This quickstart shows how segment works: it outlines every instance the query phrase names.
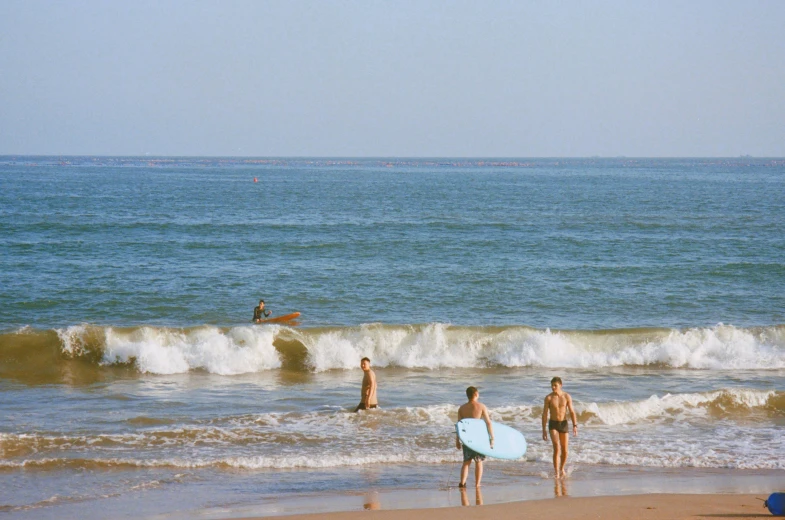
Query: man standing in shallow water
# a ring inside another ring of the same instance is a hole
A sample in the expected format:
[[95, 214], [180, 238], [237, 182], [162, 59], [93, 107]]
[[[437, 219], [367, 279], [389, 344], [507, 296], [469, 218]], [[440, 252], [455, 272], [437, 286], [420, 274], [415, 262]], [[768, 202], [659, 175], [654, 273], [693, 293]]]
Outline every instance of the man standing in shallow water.
[[[494, 441], [493, 430], [488, 411], [484, 404], [479, 403], [479, 390], [475, 387], [471, 386], [466, 389], [468, 402], [459, 407], [458, 414], [458, 421], [465, 418], [482, 419], [485, 421], [489, 436], [490, 445], [493, 449]], [[486, 457], [476, 452], [462, 444], [456, 432], [456, 449], [463, 449], [463, 462], [460, 479], [459, 488], [465, 488], [469, 470], [472, 460], [475, 460], [475, 475], [476, 487], [480, 487], [483, 470], [483, 461]]]
[[361, 392], [361, 401], [355, 410], [356, 411], [377, 408], [378, 404], [376, 392], [377, 388], [375, 373], [371, 370], [370, 365], [371, 363], [369, 358], [365, 357], [361, 359], [361, 368], [364, 373]]
[[[573, 406], [571, 396], [562, 390], [562, 379], [555, 376], [551, 381], [552, 392], [545, 397], [542, 418], [542, 430], [543, 440], [547, 441], [546, 424], [553, 444], [553, 462], [556, 478], [566, 477], [565, 466], [568, 454], [569, 434], [567, 418], [567, 411], [569, 410], [573, 426], [573, 435], [577, 436], [577, 418]], [[552, 418], [548, 419], [549, 412]]]

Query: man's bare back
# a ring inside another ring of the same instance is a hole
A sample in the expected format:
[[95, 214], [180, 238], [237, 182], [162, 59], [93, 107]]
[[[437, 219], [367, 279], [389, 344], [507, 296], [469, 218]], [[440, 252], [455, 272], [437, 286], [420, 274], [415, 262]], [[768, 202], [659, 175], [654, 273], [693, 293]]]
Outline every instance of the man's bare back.
[[483, 418], [483, 414], [487, 415], [488, 414], [486, 406], [484, 404], [474, 401], [469, 401], [459, 407], [458, 414], [458, 419], [470, 418], [479, 419]]

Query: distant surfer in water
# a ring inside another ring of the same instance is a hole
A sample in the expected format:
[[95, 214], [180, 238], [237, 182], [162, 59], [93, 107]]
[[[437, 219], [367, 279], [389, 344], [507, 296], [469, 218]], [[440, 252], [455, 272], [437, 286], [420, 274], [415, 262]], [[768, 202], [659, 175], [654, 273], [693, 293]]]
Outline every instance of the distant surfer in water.
[[361, 361], [361, 368], [364, 373], [361, 392], [361, 401], [355, 410], [356, 411], [377, 408], [378, 404], [377, 397], [377, 386], [375, 373], [370, 368], [371, 362], [369, 358], [365, 357]]
[[[458, 416], [459, 421], [466, 418], [481, 419], [485, 421], [488, 431], [490, 443], [490, 447], [493, 448], [494, 442], [493, 430], [488, 411], [484, 404], [479, 403], [479, 390], [475, 387], [471, 386], [466, 389], [468, 402], [459, 407]], [[461, 470], [459, 488], [465, 488], [469, 470], [472, 460], [475, 460], [475, 475], [476, 487], [480, 487], [483, 470], [483, 461], [486, 457], [474, 451], [461, 443], [460, 438], [456, 435], [456, 448], [463, 451], [463, 464]]]
[[265, 303], [263, 299], [261, 299], [258, 306], [254, 308], [253, 322], [260, 323], [264, 318], [268, 317], [273, 313], [270, 311], [265, 311]]
[[[551, 381], [552, 392], [545, 397], [542, 418], [542, 434], [544, 442], [548, 440], [548, 434], [545, 430], [549, 431], [553, 447], [553, 462], [556, 478], [562, 478], [566, 476], [565, 467], [568, 454], [569, 434], [567, 415], [569, 410], [573, 428], [573, 435], [577, 436], [577, 418], [574, 410], [571, 396], [562, 390], [562, 379], [555, 376]], [[548, 417], [550, 412], [550, 421]]]

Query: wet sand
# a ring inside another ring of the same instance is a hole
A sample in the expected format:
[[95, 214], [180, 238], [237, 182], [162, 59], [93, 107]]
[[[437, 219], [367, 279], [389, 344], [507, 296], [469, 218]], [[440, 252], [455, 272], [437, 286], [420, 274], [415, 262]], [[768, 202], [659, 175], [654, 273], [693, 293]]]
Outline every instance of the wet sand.
[[197, 508], [166, 515], [167, 520], [179, 520], [198, 516], [204, 520], [221, 520], [231, 518], [264, 518], [277, 517], [289, 519], [324, 518], [336, 520], [350, 520], [359, 515], [382, 519], [428, 518], [428, 520], [490, 518], [553, 518], [648, 518], [652, 519], [689, 518], [755, 518], [772, 517], [762, 503], [771, 493], [784, 490], [785, 474], [780, 471], [717, 470], [693, 468], [665, 471], [648, 468], [594, 468], [593, 472], [582, 471], [567, 479], [526, 478], [505, 483], [487, 482], [479, 489], [472, 487], [471, 476], [468, 489], [461, 489], [451, 484], [430, 488], [358, 490], [353, 492], [326, 492], [261, 496], [252, 504], [231, 503], [226, 501], [222, 507]]
[[[284, 516], [288, 520], [311, 520], [317, 518], [328, 520], [353, 520], [361, 518], [379, 520], [413, 520], [426, 517], [430, 520], [474, 520], [492, 518], [496, 520], [518, 520], [522, 518], [552, 518], [578, 520], [591, 519], [637, 520], [706, 519], [744, 519], [773, 518], [759, 499], [765, 496], [749, 494], [703, 494], [697, 495], [675, 494], [659, 494], [576, 498], [564, 497], [478, 506], [475, 502], [475, 490], [471, 488], [466, 493], [468, 506], [425, 509], [406, 509], [375, 511], [355, 511]], [[366, 504], [366, 509], [373, 509], [373, 502]]]

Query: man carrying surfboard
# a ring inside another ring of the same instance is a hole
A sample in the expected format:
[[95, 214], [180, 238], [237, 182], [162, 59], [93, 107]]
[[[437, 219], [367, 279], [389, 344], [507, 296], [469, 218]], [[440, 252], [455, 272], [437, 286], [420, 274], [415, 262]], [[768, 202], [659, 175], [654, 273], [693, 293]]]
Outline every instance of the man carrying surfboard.
[[265, 303], [263, 299], [259, 299], [259, 306], [254, 308], [254, 312], [253, 321], [256, 323], [260, 323], [264, 318], [268, 317], [273, 313], [270, 311], [265, 311]]
[[[562, 478], [566, 476], [565, 467], [568, 454], [569, 434], [567, 416], [569, 410], [573, 428], [573, 435], [577, 436], [577, 418], [570, 395], [562, 390], [562, 379], [555, 376], [551, 381], [552, 392], [545, 397], [542, 418], [542, 434], [544, 442], [548, 440], [548, 433], [546, 433], [546, 425], [550, 435], [553, 447], [553, 462], [556, 478]], [[550, 421], [548, 418], [550, 412]]]
[[361, 359], [361, 368], [364, 373], [361, 392], [361, 401], [356, 408], [355, 411], [377, 408], [378, 404], [376, 393], [377, 387], [375, 373], [371, 370], [370, 365], [371, 363], [369, 358], [365, 357]]
[[[488, 411], [484, 404], [479, 403], [479, 390], [475, 387], [471, 386], [466, 389], [468, 402], [459, 407], [458, 414], [458, 421], [468, 418], [477, 419], [483, 419], [486, 424], [491, 448], [492, 448], [494, 439], [493, 430]], [[460, 439], [456, 433], [456, 448], [463, 451], [463, 464], [461, 470], [459, 487], [465, 488], [469, 470], [472, 461], [475, 460], [475, 475], [476, 487], [480, 487], [483, 470], [483, 461], [486, 457], [474, 451], [461, 443]]]

